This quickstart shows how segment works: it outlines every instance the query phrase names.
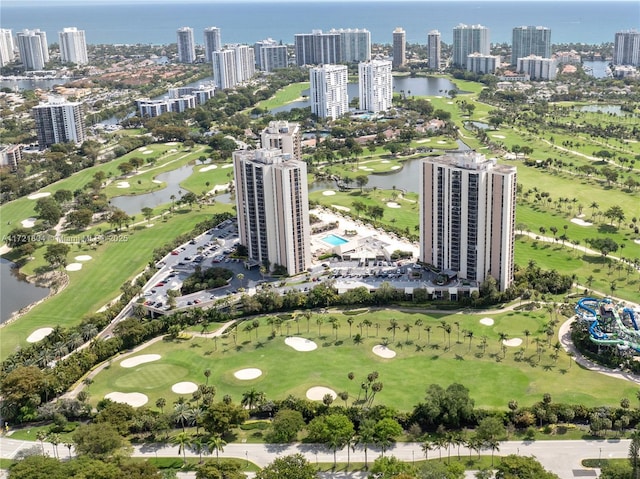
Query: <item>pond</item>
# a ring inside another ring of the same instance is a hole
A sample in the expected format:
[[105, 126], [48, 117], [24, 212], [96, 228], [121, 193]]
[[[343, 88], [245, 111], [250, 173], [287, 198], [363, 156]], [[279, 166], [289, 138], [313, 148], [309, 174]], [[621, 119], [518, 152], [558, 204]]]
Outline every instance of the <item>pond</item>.
[[[372, 174], [368, 175], [368, 179], [367, 188], [392, 189], [404, 190], [410, 192], [419, 193], [420, 172], [421, 162], [420, 158], [402, 162], [402, 168], [385, 174]], [[315, 182], [309, 185], [309, 191], [321, 191], [327, 189], [333, 189], [337, 186], [333, 182], [323, 181]], [[469, 150], [470, 148], [460, 140], [457, 140], [459, 150]]]
[[37, 78], [15, 77], [0, 77], [0, 88], [9, 88], [14, 91], [35, 90], [35, 89], [50, 90], [57, 85], [63, 85], [73, 80], [70, 78]]
[[[456, 89], [455, 84], [445, 78], [427, 77], [418, 77], [414, 78], [406, 77], [393, 77], [393, 88], [395, 93], [404, 92], [408, 96], [447, 96], [448, 91]], [[269, 111], [273, 114], [285, 111], [290, 111], [295, 108], [305, 108], [310, 106], [309, 99], [305, 99], [292, 102]], [[359, 96], [359, 92], [358, 83], [349, 83], [347, 88], [348, 97], [350, 101]], [[310, 89], [302, 90], [302, 95], [308, 97]]]
[[49, 293], [49, 289], [36, 286], [26, 281], [13, 266], [15, 264], [3, 258], [0, 258], [0, 283], [2, 286], [0, 290], [0, 324], [11, 318], [12, 314], [34, 302], [38, 301], [46, 297]]
[[485, 129], [489, 129], [489, 125], [486, 123], [475, 121], [467, 121], [463, 123], [466, 128], [471, 128], [473, 127], [485, 130]]
[[587, 105], [579, 108], [579, 111], [588, 112], [597, 112], [607, 114], [612, 114], [616, 116], [622, 116], [626, 113], [622, 111], [621, 106], [617, 105]]
[[194, 165], [186, 165], [180, 168], [159, 174], [155, 179], [167, 183], [166, 187], [157, 190], [149, 193], [136, 195], [122, 196], [113, 197], [110, 201], [111, 205], [124, 211], [129, 215], [139, 214], [143, 207], [147, 207], [154, 208], [163, 204], [171, 203], [171, 196], [175, 196], [176, 199], [180, 198], [187, 191], [180, 186], [180, 183], [189, 177], [193, 172]]

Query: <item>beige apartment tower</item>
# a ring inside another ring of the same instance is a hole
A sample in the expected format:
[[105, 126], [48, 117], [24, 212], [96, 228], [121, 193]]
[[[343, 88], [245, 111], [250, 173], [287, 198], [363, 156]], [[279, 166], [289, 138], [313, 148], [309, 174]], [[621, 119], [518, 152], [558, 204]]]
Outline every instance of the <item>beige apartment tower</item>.
[[290, 276], [305, 272], [311, 263], [307, 176], [306, 162], [292, 159], [290, 155], [282, 153], [279, 149], [238, 150], [233, 153], [237, 212], [240, 243], [247, 247], [248, 253], [250, 259], [273, 270], [277, 265], [282, 266]]
[[302, 160], [302, 149], [301, 145], [302, 139], [301, 130], [299, 124], [295, 123], [290, 123], [286, 121], [270, 121], [268, 126], [261, 132], [261, 146], [265, 149], [280, 149], [284, 154], [288, 154], [295, 160]]
[[456, 151], [437, 157], [424, 159], [421, 170], [420, 253], [421, 261], [435, 266], [441, 270], [448, 270], [457, 273], [458, 277], [483, 282], [489, 275], [496, 279], [500, 291], [507, 289], [513, 280], [516, 190], [516, 167], [497, 164], [496, 159], [488, 159], [474, 151]]

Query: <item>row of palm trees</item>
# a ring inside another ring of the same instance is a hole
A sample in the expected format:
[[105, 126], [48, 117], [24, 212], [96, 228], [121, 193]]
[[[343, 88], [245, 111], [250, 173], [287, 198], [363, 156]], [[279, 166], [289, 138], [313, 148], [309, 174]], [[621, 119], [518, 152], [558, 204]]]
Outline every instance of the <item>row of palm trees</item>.
[[421, 449], [425, 455], [426, 460], [429, 460], [429, 451], [437, 451], [439, 454], [439, 460], [442, 460], [442, 451], [447, 450], [447, 461], [450, 462], [451, 456], [451, 447], [457, 447], [457, 454], [459, 460], [460, 458], [460, 447], [466, 447], [469, 453], [470, 458], [473, 451], [477, 452], [479, 458], [482, 450], [490, 449], [492, 452], [492, 466], [495, 452], [499, 452], [499, 448], [500, 442], [495, 438], [481, 438], [476, 435], [470, 436], [466, 438], [459, 432], [448, 432], [439, 435], [432, 439], [428, 438], [424, 439], [421, 444]]

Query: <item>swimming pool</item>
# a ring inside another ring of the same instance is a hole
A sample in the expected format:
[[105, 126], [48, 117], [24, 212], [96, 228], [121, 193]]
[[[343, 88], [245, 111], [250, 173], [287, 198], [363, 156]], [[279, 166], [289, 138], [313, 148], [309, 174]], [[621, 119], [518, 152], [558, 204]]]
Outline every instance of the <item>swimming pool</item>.
[[334, 234], [330, 234], [322, 238], [323, 241], [331, 245], [332, 246], [337, 246], [342, 245], [349, 242], [349, 241], [341, 237]]

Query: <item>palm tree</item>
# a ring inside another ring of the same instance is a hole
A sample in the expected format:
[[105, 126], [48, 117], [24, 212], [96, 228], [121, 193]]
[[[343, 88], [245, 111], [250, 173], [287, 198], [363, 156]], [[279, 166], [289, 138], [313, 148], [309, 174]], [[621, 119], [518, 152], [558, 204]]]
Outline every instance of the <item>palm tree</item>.
[[191, 442], [191, 439], [188, 433], [183, 431], [176, 435], [171, 441], [173, 444], [177, 444], [179, 447], [178, 454], [183, 454], [183, 464], [186, 465], [186, 450], [189, 446]]
[[395, 336], [396, 330], [400, 328], [400, 327], [397, 320], [395, 319], [391, 319], [390, 321], [390, 325], [391, 326], [387, 327], [387, 331], [391, 331], [392, 333], [392, 341], [395, 341]]
[[347, 320], [347, 322], [349, 325], [349, 338], [353, 337], [352, 336], [352, 324], [354, 323], [354, 319], [353, 317], [349, 317]]
[[65, 445], [63, 446], [67, 447], [69, 456], [70, 460], [71, 458], [71, 450], [73, 447], [73, 443], [69, 442], [67, 442], [63, 444]]
[[157, 399], [155, 403], [156, 407], [160, 409], [162, 414], [163, 412], [164, 414], [164, 408], [166, 404], [166, 399], [162, 397], [161, 397]]
[[224, 451], [224, 447], [227, 443], [224, 441], [220, 435], [215, 434], [211, 436], [206, 444], [206, 448], [209, 455], [215, 451], [216, 455], [216, 459], [219, 464], [219, 453]]
[[241, 404], [243, 406], [247, 406], [250, 411], [256, 406], [260, 404], [260, 403], [264, 401], [265, 396], [264, 392], [257, 391], [255, 388], [252, 388], [248, 391], [244, 392], [242, 397]]
[[204, 372], [204, 375], [206, 379], [206, 385], [208, 385], [208, 382], [211, 375], [211, 370], [207, 368]]
[[427, 333], [428, 337], [427, 345], [428, 344], [430, 344], [430, 335], [432, 328], [431, 326], [428, 326], [424, 328]]
[[206, 450], [206, 446], [201, 437], [193, 437], [189, 445], [192, 450], [197, 454], [199, 455], [199, 464], [202, 464], [203, 461], [202, 456], [203, 452]]
[[428, 439], [426, 439], [422, 442], [421, 447], [422, 450], [425, 454], [425, 459], [428, 460], [428, 452], [434, 450], [434, 444]]
[[321, 316], [318, 316], [316, 320], [316, 323], [318, 327], [318, 337], [322, 336], [321, 335], [321, 326], [323, 322], [323, 320]]
[[180, 402], [175, 404], [173, 413], [174, 421], [180, 423], [184, 433], [186, 425], [190, 422], [191, 418], [191, 408], [188, 403], [184, 402]]
[[421, 336], [421, 327], [422, 327], [424, 323], [422, 319], [417, 319], [414, 324], [418, 329], [418, 340], [420, 340]]
[[470, 330], [466, 331], [465, 335], [469, 340], [469, 352], [471, 349], [471, 345], [474, 334], [474, 332]]
[[528, 346], [529, 338], [531, 334], [530, 330], [526, 329], [523, 332], [523, 333], [525, 336], [526, 340], [526, 344], [525, 349], [528, 349]]
[[311, 318], [313, 313], [311, 311], [307, 310], [308, 311], [304, 311], [302, 314], [305, 318], [307, 321], [307, 333], [309, 333], [310, 326], [309, 328]]
[[42, 430], [39, 430], [36, 435], [36, 439], [41, 442], [41, 446], [42, 454], [43, 456], [45, 454], [44, 449], [44, 442], [47, 438], [47, 434], [46, 431]]
[[366, 328], [366, 336], [369, 337], [369, 331], [370, 325], [371, 327], [373, 323], [368, 319], [364, 319], [362, 322], [362, 323]]
[[487, 440], [485, 444], [487, 448], [490, 448], [492, 452], [492, 467], [494, 464], [494, 454], [495, 452], [499, 452], [499, 441], [496, 439], [491, 439]]
[[406, 337], [406, 341], [408, 344], [409, 340], [409, 335], [413, 327], [413, 326], [409, 324], [405, 324], [403, 328], [403, 331], [406, 332], [407, 336]]
[[356, 442], [355, 444], [364, 446], [363, 447], [365, 458], [365, 470], [368, 470], [368, 458], [367, 456], [368, 446], [374, 442], [376, 434], [375, 433], [375, 421], [371, 419], [365, 419], [360, 425], [356, 438]]

